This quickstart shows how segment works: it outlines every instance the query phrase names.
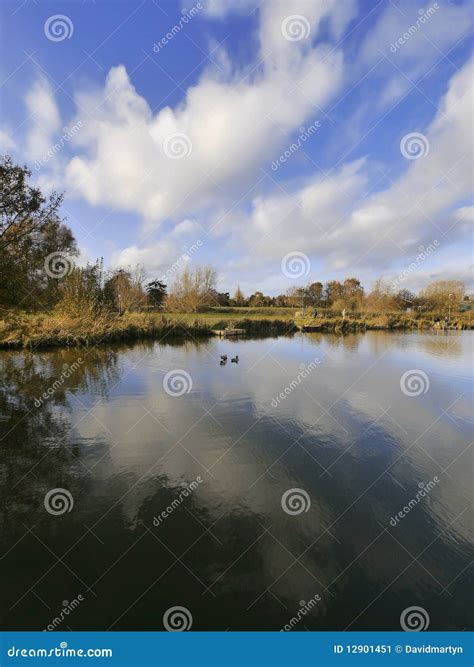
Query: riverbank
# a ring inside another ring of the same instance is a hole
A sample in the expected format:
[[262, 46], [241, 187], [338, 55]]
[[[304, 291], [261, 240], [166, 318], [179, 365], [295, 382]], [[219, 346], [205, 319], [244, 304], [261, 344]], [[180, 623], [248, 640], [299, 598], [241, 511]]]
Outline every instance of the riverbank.
[[[282, 312], [280, 319], [273, 316], [277, 313], [251, 313], [248, 309], [246, 313], [226, 313], [212, 312], [195, 314], [129, 313], [122, 315], [103, 315], [94, 319], [61, 317], [53, 314], [3, 313], [0, 319], [0, 349], [39, 349], [55, 347], [90, 346], [114, 342], [147, 339], [159, 340], [170, 337], [195, 338], [214, 335], [210, 331], [230, 327], [245, 330], [247, 335], [281, 335], [304, 331], [341, 333], [370, 330], [427, 330], [433, 327], [434, 315], [382, 314], [352, 313], [344, 318], [331, 315], [306, 316], [293, 312]], [[462, 313], [451, 317], [450, 328], [458, 330], [474, 328], [471, 313]]]

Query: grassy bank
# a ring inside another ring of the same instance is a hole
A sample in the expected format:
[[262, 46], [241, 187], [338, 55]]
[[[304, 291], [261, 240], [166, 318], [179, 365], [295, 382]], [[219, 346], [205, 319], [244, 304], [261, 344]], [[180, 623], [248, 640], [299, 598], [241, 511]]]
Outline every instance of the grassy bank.
[[[311, 331], [334, 332], [339, 333], [369, 330], [429, 330], [434, 328], [433, 323], [438, 316], [443, 324], [443, 314], [431, 313], [414, 314], [410, 313], [389, 313], [385, 314], [375, 313], [350, 313], [343, 320], [342, 316], [328, 316], [324, 314], [315, 318], [311, 317], [296, 317], [295, 322], [301, 330]], [[474, 329], [474, 323], [471, 313], [458, 313], [451, 316], [448, 328], [454, 330]]]
[[98, 317], [94, 319], [70, 318], [47, 314], [8, 313], [0, 317], [0, 349], [27, 348], [67, 347], [79, 345], [93, 345], [121, 341], [130, 341], [148, 338], [158, 340], [168, 337], [195, 338], [212, 335], [210, 330], [216, 327], [220, 329], [230, 326], [244, 329], [250, 334], [272, 335], [289, 333], [297, 330], [292, 320], [282, 320], [267, 318], [259, 319], [223, 318], [217, 314], [194, 314], [128, 313], [122, 316], [112, 315]]
[[[245, 329], [249, 335], [271, 335], [291, 333], [299, 330], [343, 333], [353, 331], [376, 330], [426, 330], [431, 328], [436, 314], [398, 314], [352, 313], [344, 319], [330, 312], [322, 313], [315, 318], [308, 314], [303, 316], [294, 309], [250, 309], [234, 309], [229, 312], [221, 312], [225, 309], [217, 309], [204, 313], [195, 314], [183, 313], [128, 313], [120, 317], [116, 315], [105, 315], [91, 319], [62, 317], [52, 314], [2, 313], [0, 317], [0, 348], [29, 348], [66, 347], [78, 345], [93, 345], [121, 341], [130, 341], [148, 338], [158, 340], [168, 337], [186, 337], [195, 338], [212, 335], [210, 330], [230, 327]], [[471, 313], [453, 314], [449, 328], [460, 330], [474, 328]], [[271, 312], [258, 312], [262, 310]]]

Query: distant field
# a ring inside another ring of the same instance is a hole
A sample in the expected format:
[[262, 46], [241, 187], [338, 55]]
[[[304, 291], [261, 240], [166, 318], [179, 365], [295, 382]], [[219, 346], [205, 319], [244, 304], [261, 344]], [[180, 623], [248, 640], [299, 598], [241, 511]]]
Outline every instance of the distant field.
[[283, 320], [292, 320], [295, 316], [296, 309], [292, 308], [221, 308], [216, 308], [206, 312], [190, 313], [164, 312], [164, 316], [174, 320], [179, 320], [185, 322], [193, 322], [196, 320], [202, 321], [207, 323], [216, 322], [224, 320], [240, 320], [244, 319], [259, 320], [267, 319], [272, 320], [278, 319]]

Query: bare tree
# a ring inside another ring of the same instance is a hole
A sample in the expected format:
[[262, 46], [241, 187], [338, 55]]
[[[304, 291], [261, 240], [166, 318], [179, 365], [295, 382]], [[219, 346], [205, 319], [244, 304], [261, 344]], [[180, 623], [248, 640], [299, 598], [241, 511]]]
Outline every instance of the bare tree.
[[198, 308], [215, 304], [214, 294], [217, 280], [217, 275], [215, 270], [210, 266], [190, 268], [187, 267], [179, 274], [176, 277], [167, 301], [167, 306], [170, 310], [186, 312], [197, 312]]

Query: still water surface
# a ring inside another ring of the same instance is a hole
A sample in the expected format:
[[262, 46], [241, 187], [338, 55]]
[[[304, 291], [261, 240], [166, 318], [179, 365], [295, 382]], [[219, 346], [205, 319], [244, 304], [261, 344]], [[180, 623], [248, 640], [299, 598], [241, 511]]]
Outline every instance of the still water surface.
[[[370, 332], [342, 337], [312, 334], [263, 339], [151, 343], [95, 349], [0, 353], [1, 496], [1, 628], [45, 629], [67, 604], [81, 596], [80, 603], [56, 625], [57, 629], [163, 629], [163, 614], [172, 606], [186, 607], [196, 630], [278, 630], [291, 622], [295, 629], [400, 629], [400, 612], [413, 605], [424, 607], [430, 619], [430, 629], [451, 630], [471, 628], [472, 532], [470, 501], [472, 490], [472, 332], [435, 334]], [[45, 494], [58, 488], [68, 491], [74, 502], [69, 512], [53, 515], [45, 509]], [[292, 514], [283, 511], [282, 495], [297, 488], [305, 511]], [[401, 391], [402, 374], [416, 369], [422, 381], [408, 386], [414, 397]], [[183, 386], [172, 376], [164, 390], [165, 374], [178, 369], [186, 372]], [[38, 398], [56, 382], [55, 387], [39, 406]], [[229, 363], [219, 366], [219, 355], [228, 353]], [[393, 520], [405, 506], [405, 517]], [[238, 353], [239, 365], [229, 362]]]

